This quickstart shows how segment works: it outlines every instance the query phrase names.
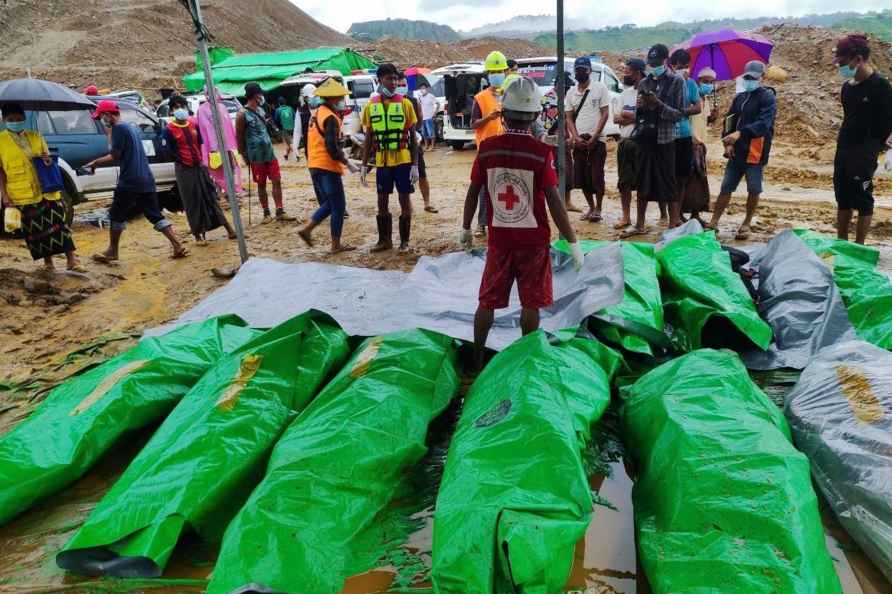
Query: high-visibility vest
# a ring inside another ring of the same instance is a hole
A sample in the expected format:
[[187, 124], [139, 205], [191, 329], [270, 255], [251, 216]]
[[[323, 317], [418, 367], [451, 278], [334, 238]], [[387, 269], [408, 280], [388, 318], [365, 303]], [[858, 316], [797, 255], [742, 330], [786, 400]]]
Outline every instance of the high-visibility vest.
[[385, 105], [379, 96], [372, 99], [369, 105], [369, 119], [374, 136], [375, 144], [377, 150], [397, 151], [403, 149], [408, 145], [407, 118], [403, 108], [403, 99], [401, 95], [396, 95]]
[[335, 117], [339, 128], [341, 124], [341, 118], [326, 105], [321, 105], [309, 123], [308, 140], [308, 167], [312, 169], [320, 169], [334, 172], [340, 174], [344, 174], [344, 167], [342, 163], [333, 159], [326, 148], [324, 132], [327, 119], [331, 117]]
[[[482, 118], [486, 118], [491, 114], [501, 110], [501, 106], [495, 95], [488, 89], [480, 92], [475, 96], [475, 100], [478, 104], [480, 108]], [[484, 140], [491, 137], [503, 134], [504, 130], [501, 118], [489, 122], [485, 125], [476, 129], [475, 133], [476, 142], [478, 149]]]
[[10, 198], [15, 206], [26, 206], [39, 203], [43, 200], [58, 200], [62, 197], [60, 192], [43, 193], [37, 175], [36, 170], [31, 159], [40, 156], [47, 148], [41, 135], [34, 131], [26, 131], [23, 135], [30, 147], [31, 155], [26, 154], [18, 144], [10, 131], [5, 130], [0, 133], [0, 164], [6, 176], [6, 188]]

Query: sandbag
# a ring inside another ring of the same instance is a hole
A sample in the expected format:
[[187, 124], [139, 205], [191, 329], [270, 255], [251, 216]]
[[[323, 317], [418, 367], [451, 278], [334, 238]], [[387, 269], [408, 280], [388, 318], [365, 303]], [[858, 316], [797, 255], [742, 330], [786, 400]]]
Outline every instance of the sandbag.
[[811, 231], [798, 229], [794, 232], [832, 269], [834, 279], [840, 291], [847, 308], [849, 319], [854, 327], [858, 338], [884, 349], [892, 349], [892, 280], [885, 274], [876, 270], [880, 252], [874, 248], [820, 235]]
[[789, 229], [776, 236], [756, 255], [751, 264], [758, 272], [759, 313], [772, 327], [776, 339], [767, 350], [752, 349], [742, 356], [747, 368], [753, 370], [772, 370], [784, 368], [804, 369], [818, 352], [824, 347], [856, 338], [842, 298], [829, 268]]
[[506, 593], [522, 592], [544, 594], [562, 592], [570, 573], [576, 544], [585, 533], [593, 512], [592, 497], [581, 453], [591, 439], [591, 429], [610, 403], [610, 382], [620, 363], [618, 355], [597, 341], [580, 337], [552, 345], [542, 331], [530, 334], [503, 351], [490, 362], [469, 391], [449, 450], [434, 517], [432, 578], [435, 594]]
[[814, 479], [845, 529], [890, 581], [892, 581], [892, 354], [866, 342], [850, 341], [824, 350], [803, 372], [798, 382], [785, 400], [785, 411], [797, 447], [809, 458]]
[[0, 524], [8, 521], [41, 500], [57, 492], [79, 478], [127, 432], [149, 426], [163, 418], [214, 363], [226, 353], [231, 352], [257, 334], [236, 316], [221, 316], [181, 327], [165, 335], [144, 339], [135, 346], [100, 365], [67, 381], [50, 392], [46, 399], [29, 417], [0, 439]]
[[657, 251], [657, 257], [660, 267], [666, 321], [673, 326], [680, 347], [687, 352], [706, 346], [755, 346], [760, 349], [766, 349], [772, 340], [772, 329], [760, 317], [753, 301], [739, 275], [733, 272], [730, 257], [716, 240], [714, 232], [686, 235], [673, 240]]
[[[654, 356], [654, 347], [665, 349], [672, 347], [664, 331], [663, 308], [658, 277], [658, 269], [653, 244], [623, 242], [621, 246], [623, 259], [624, 293], [622, 302], [599, 311], [592, 316], [590, 326], [598, 337], [629, 352]], [[612, 242], [593, 240], [582, 240], [579, 245], [585, 254], [606, 246]], [[559, 240], [552, 245], [555, 249], [570, 254], [570, 249], [566, 240]]]
[[838, 594], [842, 591], [826, 546], [815, 492], [811, 485], [808, 460], [792, 446], [784, 415], [750, 379], [738, 356], [731, 351], [702, 349], [667, 362], [622, 390], [621, 424], [624, 442], [636, 468], [633, 499], [639, 560], [655, 594], [697, 592], [799, 594]]
[[331, 371], [344, 361], [348, 353], [347, 335], [328, 318], [310, 311], [268, 331], [221, 360], [190, 390], [56, 558], [59, 567], [73, 572], [128, 577], [160, 577], [182, 532], [193, 529], [204, 541], [219, 541], [228, 523], [262, 476], [263, 467], [272, 447], [297, 410], [301, 411], [317, 392]]
[[459, 387], [455, 340], [430, 331], [412, 330], [367, 339], [351, 360], [286, 431], [272, 453], [266, 475], [227, 530], [208, 593], [269, 592], [304, 594], [334, 594], [341, 590], [346, 578], [373, 568], [385, 535], [376, 534], [383, 527], [376, 518], [389, 506], [408, 469], [426, 453], [425, 440], [429, 423], [445, 409]]

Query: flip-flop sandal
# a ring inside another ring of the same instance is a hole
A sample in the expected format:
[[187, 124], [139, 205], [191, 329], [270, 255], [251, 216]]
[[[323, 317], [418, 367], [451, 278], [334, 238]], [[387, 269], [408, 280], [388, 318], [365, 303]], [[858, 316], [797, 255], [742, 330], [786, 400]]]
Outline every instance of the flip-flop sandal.
[[627, 239], [633, 237], [645, 235], [650, 232], [650, 228], [646, 227], [642, 229], [636, 228], [638, 227], [634, 227], [622, 233], [620, 236], [621, 239]]
[[439, 212], [437, 208], [430, 206], [425, 206], [424, 209], [425, 212], [432, 213], [437, 213]]
[[304, 231], [300, 231], [299, 230], [298, 235], [304, 242], [308, 247], [313, 247], [314, 243], [310, 235], [305, 233]]
[[587, 221], [591, 220], [591, 216], [593, 216], [592, 214], [586, 213], [580, 216], [580, 218], [581, 221]]
[[603, 220], [602, 214], [600, 213], [595, 213], [588, 219], [592, 222], [599, 222]]
[[170, 258], [175, 260], [178, 259], [182, 259], [188, 256], [189, 254], [188, 250], [184, 249], [181, 249], [170, 256]]
[[740, 241], [747, 240], [751, 231], [749, 228], [745, 229], [744, 228], [740, 228], [735, 235], [735, 239]]
[[631, 226], [631, 222], [627, 222], [619, 222], [613, 225], [613, 229], [616, 230], [621, 230], [625, 229], [630, 226]]
[[91, 257], [92, 260], [99, 263], [107, 265], [111, 265], [117, 262], [117, 259], [110, 258], [109, 256], [99, 253], [101, 254], [93, 254]]
[[341, 248], [335, 251], [330, 251], [330, 255], [334, 255], [345, 252], [354, 251], [357, 249], [355, 246], [347, 245], [342, 245]]
[[89, 271], [81, 265], [79, 264], [75, 266], [67, 268], [67, 271], [72, 272], [78, 273], [85, 274]]

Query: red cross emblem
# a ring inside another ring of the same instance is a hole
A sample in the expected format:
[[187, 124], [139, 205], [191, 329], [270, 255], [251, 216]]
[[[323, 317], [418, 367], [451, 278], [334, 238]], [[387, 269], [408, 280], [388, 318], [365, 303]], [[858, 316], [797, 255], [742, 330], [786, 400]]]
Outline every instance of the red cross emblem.
[[520, 201], [520, 197], [514, 193], [514, 189], [512, 185], [506, 185], [506, 192], [498, 194], [498, 200], [505, 203], [505, 208], [510, 211], [513, 210], [515, 204], [516, 204]]

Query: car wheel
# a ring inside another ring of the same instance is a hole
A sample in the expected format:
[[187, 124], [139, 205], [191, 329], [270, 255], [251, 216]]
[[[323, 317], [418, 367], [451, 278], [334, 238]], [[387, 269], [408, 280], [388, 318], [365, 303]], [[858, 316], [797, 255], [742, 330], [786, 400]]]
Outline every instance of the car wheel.
[[74, 197], [66, 184], [65, 188], [61, 192], [61, 202], [63, 206], [65, 214], [65, 223], [69, 228], [72, 226], [74, 218]]
[[170, 190], [159, 194], [159, 205], [161, 208], [170, 212], [182, 212], [184, 208], [182, 200], [179, 194], [177, 186], [175, 184]]
[[465, 143], [464, 141], [450, 141], [449, 143], [452, 149], [456, 151], [460, 151], [464, 149]]

